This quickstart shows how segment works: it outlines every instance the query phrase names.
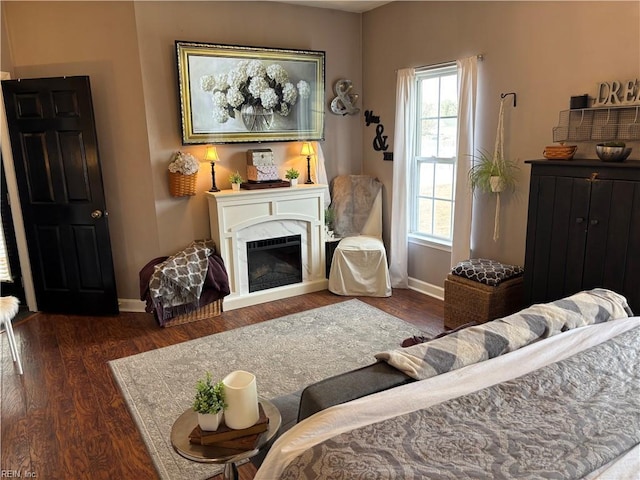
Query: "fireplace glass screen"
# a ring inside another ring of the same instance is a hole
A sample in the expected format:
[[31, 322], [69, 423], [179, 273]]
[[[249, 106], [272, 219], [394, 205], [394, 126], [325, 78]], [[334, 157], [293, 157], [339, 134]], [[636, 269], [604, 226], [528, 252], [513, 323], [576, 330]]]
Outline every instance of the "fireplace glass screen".
[[290, 236], [247, 242], [249, 292], [253, 292], [296, 283], [302, 282], [301, 235]]

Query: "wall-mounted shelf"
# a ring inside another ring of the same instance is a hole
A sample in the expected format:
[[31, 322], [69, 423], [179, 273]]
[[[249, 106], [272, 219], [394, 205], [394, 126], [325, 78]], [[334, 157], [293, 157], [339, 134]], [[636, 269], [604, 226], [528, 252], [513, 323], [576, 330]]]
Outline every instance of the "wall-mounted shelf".
[[560, 111], [558, 126], [553, 128], [553, 142], [576, 141], [603, 141], [626, 140], [631, 141], [640, 140], [640, 106], [600, 107]]

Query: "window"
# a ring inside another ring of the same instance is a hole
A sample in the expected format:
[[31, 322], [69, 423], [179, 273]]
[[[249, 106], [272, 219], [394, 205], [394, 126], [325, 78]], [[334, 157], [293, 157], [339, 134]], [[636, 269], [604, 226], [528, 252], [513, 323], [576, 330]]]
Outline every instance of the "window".
[[450, 246], [452, 241], [455, 185], [455, 173], [457, 153], [457, 119], [458, 115], [457, 70], [455, 63], [447, 66], [423, 70], [416, 73], [417, 89], [416, 145], [412, 176], [412, 184], [409, 189], [411, 197], [411, 211], [410, 234], [428, 241]]

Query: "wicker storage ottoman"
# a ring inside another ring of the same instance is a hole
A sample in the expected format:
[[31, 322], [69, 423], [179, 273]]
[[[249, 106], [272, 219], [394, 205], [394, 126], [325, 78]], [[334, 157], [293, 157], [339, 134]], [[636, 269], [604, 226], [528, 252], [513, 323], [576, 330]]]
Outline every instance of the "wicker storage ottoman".
[[195, 310], [188, 313], [176, 316], [165, 322], [161, 327], [170, 327], [202, 320], [220, 315], [223, 310], [223, 299], [219, 299]]
[[491, 286], [450, 273], [445, 280], [444, 327], [452, 329], [473, 321], [482, 323], [509, 315], [521, 309], [523, 305], [523, 277], [520, 276], [503, 281], [496, 286]]

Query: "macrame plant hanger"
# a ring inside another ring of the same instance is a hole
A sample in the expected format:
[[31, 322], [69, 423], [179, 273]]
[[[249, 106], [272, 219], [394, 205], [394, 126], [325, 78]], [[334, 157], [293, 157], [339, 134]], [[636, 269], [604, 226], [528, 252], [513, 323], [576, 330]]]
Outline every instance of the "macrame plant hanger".
[[[501, 98], [496, 136], [493, 158], [494, 165], [495, 163], [503, 161], [504, 141], [504, 108], [505, 98], [501, 94]], [[496, 194], [496, 205], [494, 223], [493, 239], [495, 243], [499, 239], [500, 231], [500, 206], [501, 202], [500, 197], [500, 192], [501, 188], [496, 188], [495, 192]], [[515, 102], [515, 94], [514, 96], [514, 104]]]

